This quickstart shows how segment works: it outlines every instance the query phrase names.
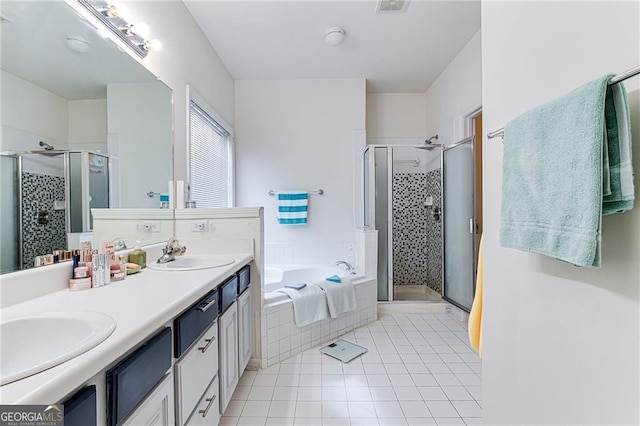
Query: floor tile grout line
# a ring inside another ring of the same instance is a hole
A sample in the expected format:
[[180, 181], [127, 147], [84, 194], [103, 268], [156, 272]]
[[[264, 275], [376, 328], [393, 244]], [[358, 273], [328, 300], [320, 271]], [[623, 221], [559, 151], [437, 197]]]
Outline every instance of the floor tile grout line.
[[[406, 341], [407, 339], [407, 345], [401, 344], [405, 342], [398, 343], [389, 337], [389, 330], [384, 330], [384, 334], [385, 332], [387, 338], [394, 346], [394, 352], [385, 352], [381, 353], [376, 351], [376, 355], [380, 358], [380, 365], [384, 368], [385, 374], [388, 378], [390, 374], [396, 374], [394, 373], [389, 373], [385, 366], [386, 365], [394, 364], [398, 364], [402, 365], [405, 370], [407, 375], [411, 378], [411, 373], [409, 371], [408, 364], [422, 364], [426, 369], [429, 373], [428, 374], [432, 376], [435, 374], [443, 374], [452, 375], [456, 377], [459, 382], [456, 386], [461, 387], [473, 398], [470, 400], [460, 400], [468, 402], [472, 401], [477, 403], [481, 410], [481, 400], [478, 399], [469, 392], [468, 386], [478, 386], [476, 385], [466, 385], [458, 380], [457, 374], [472, 374], [481, 379], [481, 373], [477, 373], [468, 365], [469, 363], [460, 357], [461, 354], [457, 353], [448, 341], [443, 339], [450, 336], [439, 336], [442, 340], [442, 345], [434, 345], [437, 346], [448, 346], [452, 352], [443, 352], [445, 353], [449, 353], [457, 355], [461, 360], [463, 362], [456, 362], [455, 364], [459, 364], [466, 365], [470, 370], [471, 368], [472, 373], [454, 373], [449, 367], [449, 373], [432, 373], [422, 358], [421, 358], [419, 363], [411, 363], [402, 358], [402, 355], [407, 353], [397, 351], [397, 346], [409, 346], [413, 349], [415, 354], [419, 354], [420, 353], [411, 342], [410, 336], [403, 335]], [[365, 379], [367, 384], [366, 388], [370, 391], [373, 386], [370, 382], [365, 368], [367, 363], [361, 361], [362, 369], [361, 367], [362, 373], [359, 372], [355, 373], [350, 373], [342, 368], [342, 373], [336, 375], [344, 377], [345, 376], [356, 374], [359, 375], [363, 375]], [[381, 324], [377, 324], [377, 326], [382, 326], [383, 330], [384, 329], [384, 324], [388, 322], [389, 327], [397, 327], [402, 328], [402, 323], [399, 323], [391, 317], [391, 321], [380, 321]], [[455, 409], [455, 406], [452, 402], [459, 400], [454, 399], [450, 399], [444, 392], [443, 388], [448, 386], [442, 385], [436, 381], [436, 386], [432, 386], [437, 388], [448, 398], [444, 401], [448, 401]], [[392, 359], [391, 355], [393, 355], [398, 358], [399, 358], [400, 362], [385, 362], [381, 354], [387, 353]], [[448, 362], [440, 356], [442, 354], [434, 350], [434, 354], [440, 358], [442, 364], [446, 365], [450, 364], [454, 364], [453, 362]], [[357, 332], [363, 333], [363, 330], [357, 329], [352, 332], [353, 334], [353, 338], [357, 340]], [[439, 331], [450, 333], [455, 333], [456, 330], [449, 329], [447, 330], [435, 330], [437, 335]], [[320, 375], [322, 378], [322, 364], [323, 366], [322, 358], [320, 358], [320, 362], [316, 361], [314, 363], [320, 365]], [[424, 336], [421, 338], [425, 340], [425, 344], [419, 346], [423, 346], [427, 345], [430, 346], [433, 351], [433, 346], [430, 345], [428, 341], [427, 342], [428, 337]], [[249, 386], [250, 389], [254, 387], [258, 387], [258, 385], [255, 385], [255, 377], [253, 377]], [[418, 388], [423, 386], [417, 385], [415, 381], [411, 379], [412, 387]], [[294, 375], [298, 376], [302, 374], [302, 368], [301, 366]], [[435, 316], [435, 320], [436, 319], [447, 327], [445, 322], [441, 321], [439, 317]], [[427, 403], [428, 399], [426, 401], [421, 393], [422, 400], [421, 401], [425, 403], [428, 409]], [[374, 340], [369, 331], [368, 326], [365, 326], [362, 328], [367, 327], [367, 331], [371, 338], [370, 340]], [[300, 354], [309, 353], [306, 351], [318, 349], [316, 348], [311, 348]], [[462, 419], [462, 417], [456, 408], [455, 411], [459, 416], [458, 418]], [[298, 391], [302, 388], [299, 384], [295, 387]], [[320, 403], [321, 408], [325, 400], [321, 398]], [[392, 389], [396, 389], [391, 382], [389, 387]], [[281, 374], [280, 368], [276, 374], [278, 376], [282, 375]], [[350, 387], [345, 382], [345, 390]], [[356, 401], [343, 401], [348, 405], [349, 402], [357, 402]], [[369, 401], [376, 409], [373, 400]], [[373, 343], [377, 351], [378, 348], [374, 341]], [[399, 402], [396, 394], [396, 401], [399, 405]], [[269, 403], [277, 401], [272, 399]], [[298, 401], [296, 393], [296, 405]], [[428, 412], [432, 415], [434, 414], [431, 411]], [[321, 390], [324, 386], [321, 383]], [[382, 329], [376, 332], [382, 332]], [[304, 358], [303, 355], [300, 364]], [[327, 417], [332, 419], [336, 417], [334, 417]], [[381, 418], [376, 415], [376, 418]], [[406, 415], [403, 417], [406, 419]], [[458, 339], [463, 343], [462, 340]], [[330, 374], [329, 372], [325, 374]], [[269, 417], [267, 416], [267, 421]], [[282, 363], [279, 365], [282, 366]], [[351, 415], [348, 416], [351, 418]], [[413, 322], [414, 328], [415, 326]], [[277, 384], [277, 378], [276, 381]], [[458, 331], [462, 330], [457, 330]]]

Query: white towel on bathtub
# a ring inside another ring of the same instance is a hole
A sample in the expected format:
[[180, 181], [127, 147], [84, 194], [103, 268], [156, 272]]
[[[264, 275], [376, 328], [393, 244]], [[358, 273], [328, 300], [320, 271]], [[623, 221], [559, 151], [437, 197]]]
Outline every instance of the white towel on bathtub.
[[288, 288], [281, 288], [275, 291], [284, 293], [288, 295], [292, 301], [294, 312], [294, 318], [296, 326], [301, 327], [325, 319], [329, 317], [329, 312], [327, 304], [327, 298], [326, 294], [322, 289], [315, 285], [309, 285], [299, 290]]
[[325, 280], [314, 284], [321, 288], [326, 294], [327, 302], [330, 314], [333, 319], [343, 313], [353, 311], [356, 309], [356, 297], [354, 287], [350, 279], [346, 277], [342, 277], [340, 283]]

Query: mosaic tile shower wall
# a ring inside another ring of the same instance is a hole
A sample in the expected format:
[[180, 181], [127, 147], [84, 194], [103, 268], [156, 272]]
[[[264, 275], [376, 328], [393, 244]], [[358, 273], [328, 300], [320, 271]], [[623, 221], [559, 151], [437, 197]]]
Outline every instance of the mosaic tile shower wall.
[[24, 172], [22, 176], [23, 182], [22, 194], [23, 246], [23, 264], [26, 269], [34, 266], [34, 258], [39, 255], [50, 253], [54, 250], [63, 250], [67, 248], [65, 220], [65, 210], [57, 211], [53, 209], [54, 200], [65, 200], [65, 182], [63, 177], [29, 173]]
[[396, 173], [393, 177], [393, 198], [392, 202], [393, 216], [393, 285], [427, 285], [432, 289], [440, 293], [441, 289], [441, 222], [436, 222], [429, 210], [422, 205], [426, 195], [433, 195], [434, 206], [441, 206], [440, 171], [437, 169], [427, 173]]
[[[426, 230], [427, 234], [427, 285], [436, 292], [441, 293], [442, 285], [442, 220], [436, 221], [430, 213], [427, 216]], [[441, 210], [442, 206], [441, 176], [440, 169], [435, 169], [426, 174], [427, 195], [433, 195], [433, 204]]]
[[393, 198], [392, 202], [393, 216], [393, 285], [421, 285], [426, 283], [427, 277], [427, 229], [426, 225], [427, 211], [423, 204], [427, 188], [426, 173], [393, 173]]

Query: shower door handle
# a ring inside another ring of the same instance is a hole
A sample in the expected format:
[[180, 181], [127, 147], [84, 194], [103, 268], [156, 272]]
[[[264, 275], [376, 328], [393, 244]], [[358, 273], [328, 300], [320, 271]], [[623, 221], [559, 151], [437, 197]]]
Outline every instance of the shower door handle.
[[475, 219], [471, 218], [469, 220], [469, 232], [472, 234], [474, 234], [474, 220]]

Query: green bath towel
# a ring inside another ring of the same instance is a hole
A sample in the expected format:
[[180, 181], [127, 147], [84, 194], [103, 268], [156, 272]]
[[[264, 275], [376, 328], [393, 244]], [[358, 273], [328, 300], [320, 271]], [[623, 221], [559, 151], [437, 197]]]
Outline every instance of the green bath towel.
[[568, 94], [527, 112], [505, 125], [504, 144], [502, 200], [500, 242], [502, 246], [550, 256], [583, 267], [601, 267], [600, 251], [602, 215], [627, 211], [633, 207], [634, 193], [631, 159], [631, 136], [626, 92], [622, 84], [607, 85], [613, 75], [606, 75], [574, 90]]

